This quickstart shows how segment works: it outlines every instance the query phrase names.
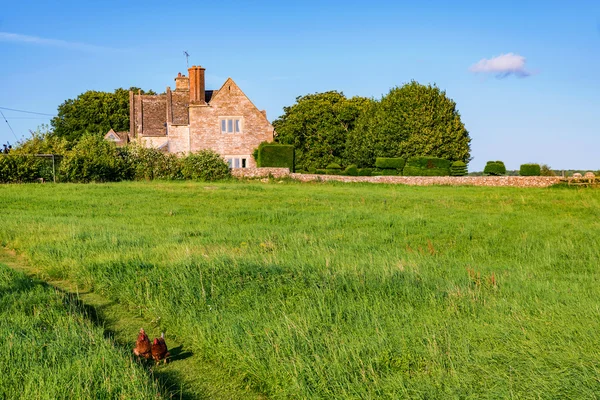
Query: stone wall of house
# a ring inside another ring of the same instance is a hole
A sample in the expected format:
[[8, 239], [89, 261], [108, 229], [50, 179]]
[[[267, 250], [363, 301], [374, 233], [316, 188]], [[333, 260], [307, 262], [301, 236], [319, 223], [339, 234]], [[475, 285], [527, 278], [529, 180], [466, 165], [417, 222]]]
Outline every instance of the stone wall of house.
[[168, 130], [168, 142], [169, 140], [168, 151], [171, 153], [183, 153], [185, 154], [189, 152], [189, 125], [169, 125]]
[[[256, 167], [255, 160], [250, 156], [262, 141], [273, 141], [273, 127], [262, 112], [261, 113], [232, 80], [228, 79], [220, 90], [212, 98], [209, 105], [193, 104], [189, 106], [190, 120], [191, 152], [203, 149], [212, 149], [224, 156], [241, 157], [246, 158], [250, 168]], [[221, 133], [220, 117], [242, 117], [242, 130], [240, 134], [231, 133], [225, 134]]]
[[166, 144], [168, 140], [169, 139], [165, 136], [159, 137], [161, 136], [147, 137], [143, 136], [145, 137], [142, 137], [138, 138], [139, 143], [144, 147], [149, 148], [158, 148]]

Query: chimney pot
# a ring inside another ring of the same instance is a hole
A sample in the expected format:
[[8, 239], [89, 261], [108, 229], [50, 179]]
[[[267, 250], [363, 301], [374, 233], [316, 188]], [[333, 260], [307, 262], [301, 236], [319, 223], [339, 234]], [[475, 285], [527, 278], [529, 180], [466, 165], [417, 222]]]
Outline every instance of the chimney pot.
[[190, 104], [206, 104], [205, 99], [205, 68], [198, 66], [192, 66], [188, 71], [189, 75], [190, 89]]

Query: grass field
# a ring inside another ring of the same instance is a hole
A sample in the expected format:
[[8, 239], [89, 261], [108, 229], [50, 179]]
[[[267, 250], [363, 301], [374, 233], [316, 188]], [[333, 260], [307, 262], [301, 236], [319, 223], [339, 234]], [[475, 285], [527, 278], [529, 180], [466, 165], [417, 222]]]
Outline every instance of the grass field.
[[140, 399], [159, 398], [159, 389], [142, 367], [133, 362], [130, 357], [103, 337], [103, 331], [86, 319], [82, 309], [63, 294], [56, 291], [0, 264], [0, 344], [0, 399]]
[[194, 351], [193, 356], [234, 380], [240, 389], [264, 394], [270, 398], [600, 398], [600, 190], [445, 187], [412, 187], [362, 184], [226, 183], [221, 184], [140, 182], [97, 185], [0, 185], [0, 201], [3, 212], [0, 243], [19, 251], [49, 279], [65, 279], [101, 294], [129, 309], [132, 314], [141, 314]]

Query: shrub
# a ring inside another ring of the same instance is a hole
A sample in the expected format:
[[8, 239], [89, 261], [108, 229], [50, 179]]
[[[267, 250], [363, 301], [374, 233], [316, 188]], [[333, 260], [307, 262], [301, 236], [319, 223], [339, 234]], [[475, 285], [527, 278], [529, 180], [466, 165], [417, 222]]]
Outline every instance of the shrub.
[[444, 159], [433, 157], [410, 157], [407, 161], [402, 174], [406, 176], [448, 176], [450, 173], [450, 161]]
[[129, 165], [131, 172], [131, 179], [140, 180], [147, 180], [160, 179], [169, 180], [182, 179], [182, 170], [181, 160], [174, 154], [166, 153], [154, 148], [148, 148], [134, 145], [122, 149], [127, 154], [126, 159]]
[[259, 146], [257, 150], [257, 159], [256, 159], [258, 167], [272, 167], [289, 168], [290, 172], [294, 171], [294, 145], [287, 145], [263, 142]]
[[468, 173], [467, 164], [461, 161], [455, 161], [450, 167], [450, 175], [453, 176], [466, 176]]
[[404, 158], [387, 158], [377, 157], [376, 159], [375, 166], [380, 169], [396, 169], [401, 171], [404, 168], [406, 161]]
[[383, 174], [383, 170], [371, 170], [371, 176], [382, 176]]
[[74, 182], [100, 182], [119, 181], [123, 179], [127, 179], [127, 172], [128, 166], [124, 158], [121, 157], [115, 145], [105, 140], [101, 137], [97, 135], [86, 135], [81, 138], [71, 151], [67, 152], [60, 165], [60, 173], [67, 181]]
[[359, 171], [356, 165], [350, 165], [345, 169], [344, 174], [350, 176], [357, 176], [359, 175]]
[[327, 174], [327, 170], [323, 169], [316, 169], [315, 172], [316, 174], [320, 174], [323, 175]]
[[341, 169], [334, 168], [332, 169], [326, 169], [326, 173], [329, 175], [343, 175], [343, 170]]
[[52, 180], [52, 169], [51, 164], [48, 165], [47, 160], [30, 155], [9, 154], [7, 155], [0, 155], [0, 183], [20, 183], [33, 182], [40, 178], [47, 180]]
[[540, 167], [540, 175], [543, 176], [556, 176], [555, 172], [553, 171], [549, 165], [543, 164]]
[[310, 166], [309, 168], [308, 166], [308, 173], [311, 174], [315, 174], [317, 170], [314, 166]]
[[339, 164], [335, 163], [331, 163], [327, 165], [326, 169], [331, 170], [341, 170], [342, 168]]
[[363, 168], [358, 170], [358, 176], [372, 176], [372, 169], [370, 168]]
[[531, 163], [527, 163], [529, 164], [523, 164], [520, 166], [519, 175], [524, 176], [540, 176], [541, 174], [541, 168], [539, 164]]
[[485, 175], [498, 176], [507, 174], [506, 173], [506, 168], [503, 162], [501, 161], [488, 161], [483, 171]]
[[381, 173], [383, 176], [396, 176], [401, 175], [399, 170], [395, 169], [383, 169], [382, 168]]
[[227, 178], [231, 176], [229, 168], [227, 164], [219, 154], [211, 150], [203, 150], [190, 154], [181, 160], [182, 166], [182, 175], [184, 179], [190, 179], [206, 181], [213, 181]]

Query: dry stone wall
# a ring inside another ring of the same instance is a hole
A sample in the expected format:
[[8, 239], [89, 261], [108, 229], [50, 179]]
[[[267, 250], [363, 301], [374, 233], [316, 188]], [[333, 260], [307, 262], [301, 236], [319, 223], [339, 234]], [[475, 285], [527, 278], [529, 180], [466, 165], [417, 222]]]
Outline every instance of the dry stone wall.
[[473, 186], [522, 187], [547, 187], [560, 182], [562, 177], [539, 177], [505, 176], [453, 177], [448, 176], [442, 177], [388, 176], [357, 177], [353, 176], [323, 175], [290, 173], [288, 168], [249, 168], [245, 169], [232, 169], [232, 175], [239, 178], [262, 178], [270, 176], [277, 178], [288, 177], [302, 182], [321, 181], [359, 182], [393, 184], [415, 185], [419, 186], [436, 185], [445, 185], [460, 186], [464, 185]]
[[560, 182], [561, 177], [534, 177], [512, 176], [451, 177], [450, 176], [438, 177], [392, 176], [356, 177], [347, 176], [325, 175], [299, 174], [293, 173], [289, 177], [303, 182], [316, 181], [365, 182], [376, 183], [399, 184], [423, 186], [432, 185], [449, 185], [458, 186], [462, 185], [479, 186], [497, 186], [526, 187], [547, 187]]

